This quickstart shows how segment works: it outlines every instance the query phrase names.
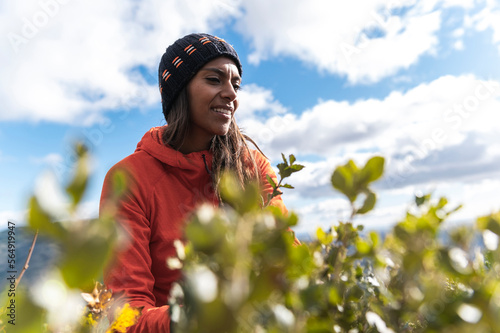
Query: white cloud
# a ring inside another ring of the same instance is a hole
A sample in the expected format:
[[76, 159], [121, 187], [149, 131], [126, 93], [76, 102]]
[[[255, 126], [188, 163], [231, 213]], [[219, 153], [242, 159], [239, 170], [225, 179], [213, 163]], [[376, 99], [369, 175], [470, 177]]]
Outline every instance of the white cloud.
[[458, 40], [453, 44], [453, 48], [457, 50], [463, 50], [464, 48], [464, 44], [462, 40]]
[[246, 121], [250, 121], [256, 118], [264, 119], [270, 116], [282, 114], [288, 110], [278, 101], [276, 101], [271, 90], [266, 89], [255, 84], [250, 84], [248, 85], [244, 85], [242, 90], [238, 93], [239, 101], [239, 107], [235, 115], [237, 119], [238, 123], [243, 123]]
[[[497, 134], [500, 130], [500, 117], [497, 112], [500, 107], [500, 82], [479, 80], [473, 75], [461, 76], [445, 76], [428, 83], [423, 83], [404, 93], [395, 91], [383, 99], [369, 99], [353, 102], [323, 101], [300, 115], [284, 114], [275, 116], [265, 121], [254, 120], [248, 132], [271, 158], [273, 164], [279, 160], [280, 152], [297, 154], [298, 162], [307, 166], [289, 181], [296, 188], [290, 193], [286, 193], [284, 198], [289, 208], [297, 210], [303, 218], [297, 228], [300, 232], [311, 229], [314, 225], [328, 226], [338, 220], [345, 220], [350, 212], [345, 202], [331, 187], [330, 178], [334, 168], [351, 158], [360, 166], [370, 157], [376, 154], [386, 157], [386, 170], [384, 178], [374, 185], [380, 197], [380, 206], [366, 218], [362, 217], [356, 221], [376, 227], [389, 226], [401, 218], [416, 189], [425, 192], [437, 190], [436, 195], [447, 195], [451, 200], [451, 206], [466, 203], [466, 207], [453, 216], [453, 220], [470, 221], [479, 214], [486, 214], [499, 207], [494, 192], [498, 185], [490, 180], [500, 177], [500, 142]], [[311, 155], [316, 157], [316, 162], [306, 162]]]
[[75, 217], [76, 219], [83, 220], [96, 219], [99, 215], [99, 200], [95, 200], [97, 201], [86, 201], [79, 204]]
[[134, 70], [139, 66], [144, 66], [152, 71], [151, 81], [155, 83], [157, 63], [166, 46], [182, 35], [194, 31], [212, 31], [222, 26], [230, 18], [237, 14], [237, 1], [166, 1], [154, 0], [142, 1], [124, 0], [99, 1], [41, 0], [28, 0], [3, 3], [0, 12], [0, 29], [6, 32], [6, 38], [1, 39], [0, 46], [3, 51], [0, 56], [1, 71], [0, 84], [0, 98], [3, 104], [0, 113], [0, 120], [21, 120], [87, 124], [102, 121], [105, 110], [138, 106], [143, 107], [160, 101], [156, 83], [151, 84]]
[[41, 157], [34, 157], [30, 158], [30, 161], [35, 164], [47, 165], [51, 166], [55, 166], [62, 163], [64, 161], [64, 157], [61, 155], [57, 153], [50, 153], [45, 156]]
[[471, 18], [469, 23], [473, 24], [477, 30], [482, 31], [489, 29], [491, 29], [493, 33], [492, 36], [492, 42], [498, 46], [499, 54], [500, 52], [500, 4], [495, 0], [486, 0], [486, 4], [485, 8]]
[[[400, 1], [390, 5], [387, 1], [377, 0], [350, 3], [319, 0], [305, 2], [299, 1], [273, 1], [257, 0], [243, 3], [243, 14], [238, 21], [239, 31], [249, 39], [255, 49], [249, 58], [251, 62], [256, 63], [279, 56], [289, 56], [299, 59], [311, 67], [317, 68], [321, 71], [346, 75], [348, 80], [353, 83], [366, 82], [375, 82], [415, 63], [421, 56], [434, 50], [438, 43], [437, 34], [441, 27], [441, 12], [436, 1]], [[399, 13], [401, 8], [410, 9], [404, 14]]]
[[[205, 1], [118, 0], [103, 1], [93, 0], [82, 2], [66, 0], [27, 0], [4, 3], [0, 10], [0, 27], [7, 37], [0, 40], [0, 47], [5, 51], [0, 56], [0, 98], [4, 105], [0, 113], [0, 121], [13, 120], [45, 121], [75, 124], [89, 124], [104, 121], [106, 111], [119, 108], [144, 107], [159, 102], [156, 80], [156, 65], [166, 46], [183, 34], [194, 31], [213, 31], [226, 26], [232, 19], [236, 19], [238, 30], [250, 41], [252, 52], [249, 59], [255, 63], [278, 56], [293, 57], [322, 72], [345, 75], [351, 83], [375, 82], [415, 63], [425, 54], [432, 53], [439, 42], [436, 34], [441, 28], [441, 14], [444, 7], [455, 6], [470, 8], [472, 0], [423, 1], [403, 0], [391, 5], [385, 0], [367, 0], [362, 3], [340, 3], [324, 0], [303, 1], [263, 0], [244, 2], [239, 0]], [[262, 102], [271, 102], [271, 109], [278, 114], [284, 108], [257, 87], [249, 86], [250, 92], [260, 94]], [[485, 13], [476, 15], [477, 29], [489, 27], [499, 30], [493, 15], [483, 20]], [[254, 105], [255, 109], [241, 109], [241, 115], [258, 114], [263, 108]], [[138, 67], [146, 69], [146, 78], [139, 74]], [[407, 9], [401, 14], [400, 8]]]
[[404, 93], [394, 91], [383, 99], [373, 99], [361, 100], [351, 103], [331, 100], [322, 102], [298, 116], [290, 114], [277, 115], [265, 121], [253, 120], [247, 128], [247, 132], [275, 162], [281, 153], [293, 153], [305, 156], [319, 156], [320, 162], [308, 163], [308, 167], [298, 175], [294, 183], [303, 197], [319, 197], [332, 194], [326, 190], [333, 167], [350, 159], [363, 163], [370, 155], [379, 154], [387, 158], [386, 179], [380, 186], [387, 188], [396, 188], [409, 185], [451, 181], [469, 181], [490, 175], [498, 175], [498, 164], [500, 160], [500, 152], [491, 147], [500, 146], [500, 142], [497, 134], [500, 130], [498, 111], [500, 107], [500, 82], [482, 81], [469, 74], [468, 76], [445, 76], [428, 83], [422, 84]]
[[463, 28], [458, 28], [454, 30], [453, 29], [452, 35], [453, 37], [458, 38], [463, 37], [465, 33], [465, 29]]
[[498, 189], [500, 185], [499, 179], [485, 178], [477, 182], [464, 185], [463, 190], [459, 192], [455, 192], [456, 200], [464, 205], [463, 209], [457, 213], [458, 217], [473, 222], [478, 217], [476, 212], [479, 211], [486, 215], [500, 210], [500, 203], [496, 200], [492, 200], [492, 198], [498, 198]]
[[476, 2], [475, 0], [446, 0], [442, 1], [444, 7], [451, 7], [455, 6], [456, 7], [460, 7], [468, 9], [470, 9], [474, 7]]
[[[348, 221], [350, 211], [350, 207], [347, 201], [341, 198], [335, 198], [315, 202], [296, 209], [300, 219], [300, 224], [294, 229], [298, 232], [312, 232], [314, 233], [319, 226], [325, 230], [332, 226], [337, 224], [338, 221]], [[289, 207], [293, 207], [290, 204]]]
[[0, 228], [2, 229], [8, 226], [7, 223], [9, 221], [15, 223], [17, 227], [18, 226], [24, 225], [24, 223], [26, 219], [27, 211], [25, 210], [20, 211], [8, 210], [3, 210], [5, 211], [0, 211], [0, 220], [2, 224]]

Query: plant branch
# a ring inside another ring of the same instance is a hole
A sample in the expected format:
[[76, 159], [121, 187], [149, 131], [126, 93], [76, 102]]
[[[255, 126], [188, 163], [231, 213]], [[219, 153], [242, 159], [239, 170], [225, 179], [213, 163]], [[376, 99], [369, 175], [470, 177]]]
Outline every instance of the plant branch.
[[38, 229], [35, 234], [33, 239], [32, 244], [29, 250], [28, 255], [23, 268], [20, 274], [15, 283], [15, 287], [17, 290], [17, 287], [23, 276], [25, 272], [29, 266], [29, 262], [31, 258], [32, 253], [37, 239], [38, 233]]

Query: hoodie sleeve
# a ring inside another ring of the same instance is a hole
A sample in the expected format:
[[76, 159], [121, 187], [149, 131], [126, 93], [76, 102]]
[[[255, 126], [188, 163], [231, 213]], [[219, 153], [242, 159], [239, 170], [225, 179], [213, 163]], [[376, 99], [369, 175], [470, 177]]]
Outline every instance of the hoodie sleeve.
[[168, 306], [156, 307], [153, 293], [154, 279], [151, 268], [152, 262], [149, 247], [151, 232], [150, 223], [146, 217], [145, 210], [147, 199], [138, 189], [137, 183], [132, 179], [128, 179], [127, 188], [129, 189], [124, 195], [117, 199], [114, 193], [113, 175], [118, 168], [114, 167], [106, 175], [101, 196], [100, 209], [101, 217], [111, 208], [113, 216], [122, 228], [128, 240], [127, 244], [122, 248], [116, 251], [113, 263], [104, 270], [104, 284], [114, 292], [124, 292], [130, 305], [134, 307], [142, 307], [142, 314], [136, 325], [129, 328], [126, 332], [169, 332], [170, 319], [168, 313]]

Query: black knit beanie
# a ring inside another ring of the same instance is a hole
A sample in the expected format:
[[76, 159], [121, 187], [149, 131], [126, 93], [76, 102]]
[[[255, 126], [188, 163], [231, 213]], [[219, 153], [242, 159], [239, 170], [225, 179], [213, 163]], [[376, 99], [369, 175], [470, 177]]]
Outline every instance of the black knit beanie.
[[162, 102], [163, 112], [166, 120], [173, 103], [181, 91], [198, 71], [208, 62], [220, 56], [225, 56], [234, 61], [241, 77], [242, 72], [242, 68], [237, 54], [233, 47], [221, 38], [203, 33], [193, 33], [185, 36], [179, 39], [167, 48], [161, 59], [159, 66], [159, 85]]

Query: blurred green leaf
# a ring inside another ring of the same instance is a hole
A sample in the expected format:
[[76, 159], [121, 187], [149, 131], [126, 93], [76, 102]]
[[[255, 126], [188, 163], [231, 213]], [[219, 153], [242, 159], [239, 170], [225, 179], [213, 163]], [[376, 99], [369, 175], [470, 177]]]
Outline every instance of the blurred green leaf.
[[113, 178], [112, 182], [113, 186], [113, 194], [115, 198], [118, 198], [122, 196], [126, 191], [128, 183], [128, 177], [127, 173], [123, 170], [116, 170], [118, 171], [114, 172], [112, 176]]
[[364, 167], [360, 170], [360, 179], [362, 183], [368, 183], [373, 182], [377, 180], [382, 176], [384, 169], [384, 165], [385, 159], [379, 156], [375, 156], [368, 160]]
[[426, 203], [430, 200], [431, 195], [429, 192], [428, 194], [422, 195], [415, 195], [415, 202], [418, 207]]
[[34, 230], [39, 230], [41, 234], [49, 235], [59, 240], [63, 238], [66, 234], [66, 231], [59, 222], [53, 221], [52, 217], [42, 209], [40, 205], [35, 197], [31, 197], [29, 202], [28, 213], [28, 225]]
[[98, 280], [101, 275], [102, 268], [109, 258], [111, 242], [95, 234], [94, 237], [83, 237], [83, 239], [77, 239], [73, 237], [64, 244], [65, 251], [60, 266], [60, 270], [64, 280], [70, 288], [90, 289], [94, 285], [94, 281]]
[[229, 204], [240, 214], [244, 214], [260, 207], [260, 194], [259, 186], [255, 183], [248, 183], [244, 190], [243, 190], [233, 174], [228, 172], [221, 177], [220, 190], [222, 199]]
[[335, 169], [335, 170], [331, 178], [331, 182], [334, 188], [346, 195], [348, 199], [352, 202], [355, 200], [356, 196], [352, 192], [352, 186], [353, 178], [351, 173], [348, 168], [344, 167], [339, 167]]
[[496, 234], [500, 237], [500, 212], [481, 217], [477, 218], [476, 223], [476, 224], [480, 230], [489, 230]]
[[90, 170], [89, 172], [88, 149], [82, 144], [78, 143], [75, 149], [78, 159], [76, 163], [74, 172], [73, 177], [70, 182], [66, 188], [66, 191], [69, 195], [71, 197], [73, 206], [76, 206], [80, 201], [87, 187]]
[[322, 228], [317, 228], [316, 234], [318, 239], [320, 242], [320, 243], [325, 245], [330, 244], [333, 240], [333, 235], [330, 233], [326, 234]]
[[364, 214], [370, 211], [374, 208], [376, 201], [376, 194], [370, 191], [367, 194], [363, 204], [362, 207], [357, 210], [356, 211], [357, 214]]
[[42, 332], [44, 327], [44, 318], [46, 311], [34, 302], [29, 292], [24, 289], [18, 288], [15, 293], [15, 297], [7, 297], [7, 293], [4, 293], [1, 298], [2, 305], [7, 313], [1, 315], [1, 319], [7, 327], [7, 332], [11, 333], [35, 333]]
[[361, 239], [359, 239], [356, 241], [356, 245], [357, 251], [361, 254], [365, 255], [371, 252], [371, 247], [369, 243]]
[[380, 242], [380, 238], [377, 232], [373, 231], [372, 230], [369, 234], [371, 240], [373, 245], [375, 248], [378, 247], [378, 246]]

